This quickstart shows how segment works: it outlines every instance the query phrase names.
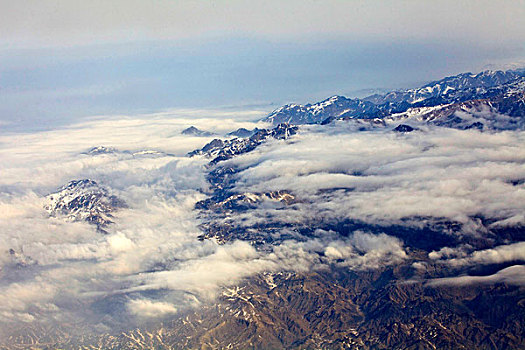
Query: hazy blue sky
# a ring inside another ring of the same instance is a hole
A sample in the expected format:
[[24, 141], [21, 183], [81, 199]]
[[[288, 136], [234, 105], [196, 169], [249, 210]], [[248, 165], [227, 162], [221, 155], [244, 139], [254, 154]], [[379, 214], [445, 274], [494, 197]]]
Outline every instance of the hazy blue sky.
[[369, 88], [400, 88], [464, 71], [474, 71], [525, 61], [525, 1], [334, 1], [146, 1], [130, 0], [96, 1], [0, 0], [0, 128], [7, 130], [35, 129], [57, 125], [84, 116], [99, 114], [140, 113], [170, 108], [253, 105], [270, 110], [283, 103], [316, 101], [334, 94], [356, 95]]

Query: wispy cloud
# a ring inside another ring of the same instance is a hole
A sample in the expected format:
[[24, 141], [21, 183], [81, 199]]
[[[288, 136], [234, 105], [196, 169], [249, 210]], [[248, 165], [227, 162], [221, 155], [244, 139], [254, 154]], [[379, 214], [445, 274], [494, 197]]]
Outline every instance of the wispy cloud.
[[472, 284], [483, 284], [506, 283], [513, 285], [525, 285], [525, 266], [521, 265], [516, 265], [501, 270], [492, 275], [484, 276], [460, 276], [456, 277], [442, 278], [431, 280], [427, 283], [432, 286], [462, 286]]
[[430, 258], [443, 263], [448, 264], [451, 266], [471, 266], [487, 264], [498, 264], [516, 261], [525, 261], [525, 241], [511, 244], [496, 246], [489, 249], [477, 250], [470, 253], [465, 252], [465, 247], [452, 248], [448, 247], [442, 249], [438, 251], [432, 252], [429, 255]]

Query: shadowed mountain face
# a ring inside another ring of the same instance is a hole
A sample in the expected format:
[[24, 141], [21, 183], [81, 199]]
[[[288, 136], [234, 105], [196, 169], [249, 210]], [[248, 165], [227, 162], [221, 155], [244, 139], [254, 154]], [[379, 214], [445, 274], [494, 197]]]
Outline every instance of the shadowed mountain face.
[[188, 154], [189, 156], [202, 155], [209, 157], [213, 157], [211, 163], [217, 163], [231, 158], [235, 156], [249, 152], [253, 150], [262, 143], [268, 139], [286, 139], [296, 133], [297, 127], [286, 124], [281, 124], [273, 129], [263, 129], [258, 131], [248, 138], [236, 138], [229, 140], [225, 140], [215, 139], [200, 149], [193, 151]]
[[[91, 257], [113, 274], [90, 291], [90, 284], [79, 284], [82, 298], [66, 300], [76, 306], [82, 305], [90, 316], [59, 323], [7, 323], [0, 333], [5, 348], [208, 349], [524, 349], [525, 345], [525, 155], [525, 87], [521, 71], [459, 74], [415, 89], [357, 100], [335, 97], [314, 105], [284, 107], [270, 114], [266, 121], [278, 124], [268, 129], [240, 130], [224, 139], [215, 139], [170, 163], [166, 156], [139, 158], [100, 146], [87, 153], [96, 161], [110, 161], [112, 156], [131, 161], [117, 168], [131, 169], [141, 162], [160, 162], [156, 171], [137, 171], [144, 186], [138, 192], [136, 184], [127, 188], [132, 199], [144, 190], [170, 200], [162, 203], [163, 215], [147, 216], [156, 198], [144, 199], [147, 209], [131, 228], [122, 221], [140, 209], [133, 201], [128, 209], [112, 192], [110, 180], [106, 188], [91, 180], [73, 181], [49, 196], [46, 208], [52, 216], [91, 222], [108, 234], [95, 236], [99, 245], [102, 237], [110, 237], [104, 249], [112, 254]], [[11, 249], [4, 279], [13, 279], [12, 268], [28, 276], [47, 267], [31, 249]], [[196, 191], [187, 184], [201, 170], [203, 179]], [[117, 264], [109, 263], [125, 249], [132, 252]], [[177, 216], [194, 217], [195, 231]], [[140, 232], [134, 226], [152, 235], [140, 246]], [[162, 236], [163, 222], [175, 223]], [[123, 214], [117, 218], [110, 216], [117, 208]], [[176, 236], [179, 219], [184, 233]], [[160, 192], [167, 182], [169, 191]]]

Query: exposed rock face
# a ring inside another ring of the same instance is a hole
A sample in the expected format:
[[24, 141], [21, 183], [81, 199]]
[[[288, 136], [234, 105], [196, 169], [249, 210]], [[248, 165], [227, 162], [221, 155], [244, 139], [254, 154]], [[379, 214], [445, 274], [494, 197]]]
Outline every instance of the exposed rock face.
[[286, 139], [296, 133], [298, 129], [296, 126], [291, 126], [287, 124], [280, 124], [272, 129], [262, 129], [258, 131], [249, 138], [236, 138], [229, 140], [225, 140], [215, 139], [206, 145], [201, 149], [193, 151], [188, 154], [189, 156], [202, 155], [213, 158], [211, 162], [213, 164], [253, 150], [262, 143], [268, 139]]
[[402, 133], [406, 133], [411, 132], [415, 130], [414, 128], [408, 125], [404, 124], [401, 124], [394, 128], [393, 131]]
[[73, 336], [62, 329], [59, 340], [49, 340], [47, 329], [33, 329], [23, 337], [12, 336], [21, 349], [24, 343], [42, 347], [74, 349], [83, 348], [129, 349], [351, 349], [521, 349], [525, 345], [522, 325], [525, 320], [523, 301], [523, 290], [516, 286], [500, 285], [479, 285], [467, 287], [433, 287], [419, 282], [401, 283], [397, 281], [412, 273], [405, 267], [395, 267], [379, 271], [353, 272], [343, 268], [302, 274], [290, 273], [262, 274], [238, 286], [226, 289], [214, 303], [202, 306], [199, 310], [188, 312], [174, 320], [158, 325], [114, 334]]
[[62, 187], [56, 192], [51, 194], [46, 197], [47, 201], [45, 208], [51, 216], [56, 217], [63, 218], [69, 221], [84, 221], [96, 225], [99, 230], [103, 230], [107, 226], [112, 223], [112, 212], [117, 210], [126, 206], [124, 202], [115, 196], [110, 194], [108, 190], [102, 187], [92, 180], [86, 179], [73, 181]]

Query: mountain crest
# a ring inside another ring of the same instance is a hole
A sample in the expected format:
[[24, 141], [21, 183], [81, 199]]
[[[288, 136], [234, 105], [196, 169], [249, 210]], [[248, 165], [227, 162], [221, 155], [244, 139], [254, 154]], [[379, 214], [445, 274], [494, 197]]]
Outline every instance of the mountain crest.
[[103, 229], [112, 223], [112, 213], [118, 209], [126, 206], [126, 204], [115, 196], [110, 194], [108, 190], [92, 180], [88, 179], [81, 179], [72, 181], [58, 189], [57, 192], [51, 194], [46, 197], [47, 202], [44, 207], [52, 217], [56, 217], [63, 218], [68, 221], [84, 221], [96, 225], [99, 230], [103, 231]]
[[279, 108], [270, 113], [264, 120], [275, 125], [284, 122], [297, 125], [304, 124], [327, 124], [334, 120], [386, 118], [396, 114], [403, 113], [415, 108], [426, 108], [442, 106], [474, 100], [487, 99], [499, 99], [501, 95], [506, 95], [525, 91], [525, 71], [520, 70], [508, 71], [494, 71], [488, 70], [477, 74], [463, 73], [434, 81], [414, 89], [394, 91], [381, 95], [376, 94], [360, 99], [351, 99], [343, 96], [335, 95], [320, 102], [307, 105], [289, 104]]

